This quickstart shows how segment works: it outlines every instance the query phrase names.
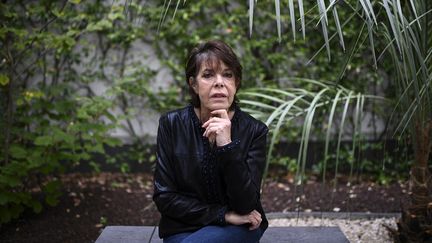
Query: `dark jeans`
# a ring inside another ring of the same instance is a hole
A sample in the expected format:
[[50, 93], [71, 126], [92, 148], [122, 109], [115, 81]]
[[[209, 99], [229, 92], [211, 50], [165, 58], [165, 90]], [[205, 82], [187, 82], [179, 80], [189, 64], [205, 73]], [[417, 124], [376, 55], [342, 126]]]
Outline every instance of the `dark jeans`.
[[229, 225], [227, 226], [208, 226], [204, 227], [197, 231], [193, 232], [189, 232], [176, 234], [165, 238], [163, 240], [164, 243], [251, 243], [258, 242], [262, 235], [262, 230], [259, 228], [255, 230], [251, 231], [245, 226], [241, 226]]

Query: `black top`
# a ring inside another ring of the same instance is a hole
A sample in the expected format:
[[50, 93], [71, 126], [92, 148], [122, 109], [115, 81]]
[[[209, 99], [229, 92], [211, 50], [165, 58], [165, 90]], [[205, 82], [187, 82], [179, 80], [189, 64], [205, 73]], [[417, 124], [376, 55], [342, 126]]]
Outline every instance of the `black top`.
[[260, 202], [260, 186], [266, 158], [266, 140], [268, 129], [266, 125], [237, 108], [231, 122], [231, 143], [220, 147], [213, 147], [203, 135], [204, 131], [191, 105], [165, 114], [160, 117], [157, 139], [157, 159], [154, 177], [154, 192], [153, 199], [162, 216], [159, 225], [159, 236], [163, 238], [178, 233], [197, 230], [204, 226], [211, 225], [225, 225], [224, 212], [232, 210], [239, 214], [247, 214], [255, 209], [262, 215], [262, 221], [260, 227], [263, 231], [267, 228], [268, 224]]

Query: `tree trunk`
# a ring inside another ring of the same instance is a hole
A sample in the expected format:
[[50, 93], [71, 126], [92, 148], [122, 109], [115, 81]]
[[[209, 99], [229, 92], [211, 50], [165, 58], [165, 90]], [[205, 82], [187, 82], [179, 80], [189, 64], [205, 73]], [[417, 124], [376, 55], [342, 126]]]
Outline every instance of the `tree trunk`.
[[398, 230], [395, 234], [395, 242], [432, 242], [432, 215], [431, 178], [428, 166], [428, 162], [431, 149], [431, 139], [430, 134], [432, 130], [432, 121], [428, 121], [424, 124], [417, 122], [415, 127], [416, 141], [414, 154], [415, 159], [410, 172], [410, 190], [411, 202], [408, 206], [407, 210], [402, 209], [402, 218], [397, 222]]

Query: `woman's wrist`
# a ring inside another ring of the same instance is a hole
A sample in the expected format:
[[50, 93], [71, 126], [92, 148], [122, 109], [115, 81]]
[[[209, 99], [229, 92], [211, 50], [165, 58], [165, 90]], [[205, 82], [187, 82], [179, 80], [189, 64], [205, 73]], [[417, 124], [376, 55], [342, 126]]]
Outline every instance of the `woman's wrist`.
[[226, 139], [228, 140], [220, 141], [221, 142], [217, 141], [217, 146], [220, 147], [230, 144], [232, 141], [231, 139]]
[[240, 215], [236, 213], [233, 211], [229, 211], [225, 213], [225, 219], [226, 223], [229, 223], [235, 225], [241, 225], [249, 222], [247, 216], [248, 215]]

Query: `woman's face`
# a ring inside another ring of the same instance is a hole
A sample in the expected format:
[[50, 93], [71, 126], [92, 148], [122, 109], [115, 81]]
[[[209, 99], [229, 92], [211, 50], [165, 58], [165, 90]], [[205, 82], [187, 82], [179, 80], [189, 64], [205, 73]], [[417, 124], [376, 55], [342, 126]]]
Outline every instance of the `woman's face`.
[[221, 109], [229, 109], [234, 99], [234, 95], [236, 94], [236, 81], [233, 71], [228, 67], [221, 61], [217, 60], [212, 62], [203, 62], [196, 78], [196, 82], [191, 82], [192, 87], [199, 97], [201, 105], [201, 109], [207, 110], [211, 111]]

